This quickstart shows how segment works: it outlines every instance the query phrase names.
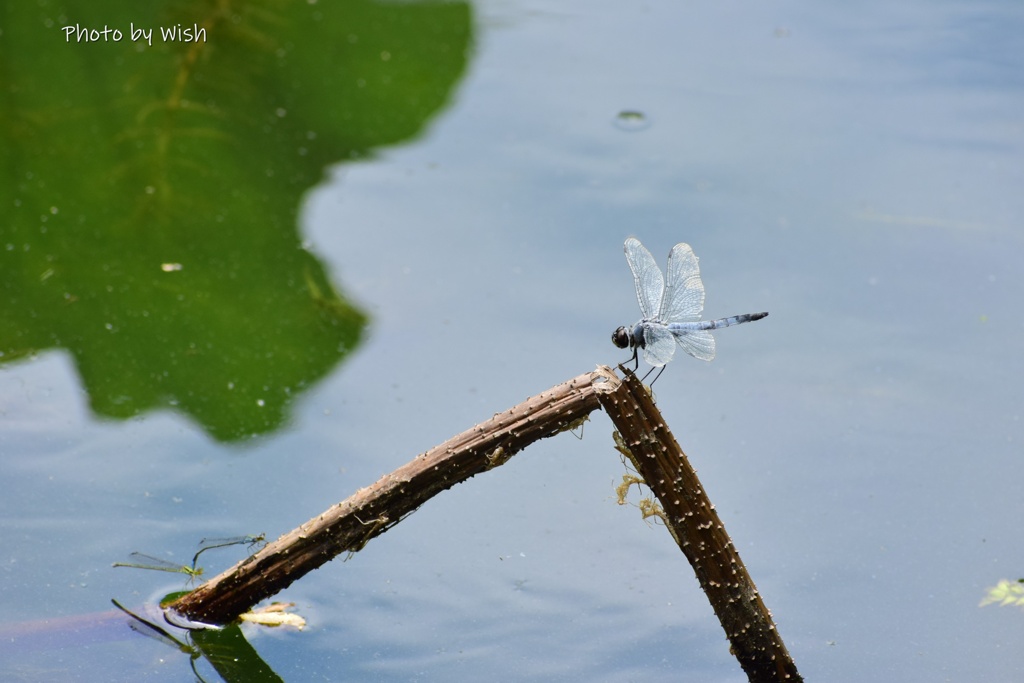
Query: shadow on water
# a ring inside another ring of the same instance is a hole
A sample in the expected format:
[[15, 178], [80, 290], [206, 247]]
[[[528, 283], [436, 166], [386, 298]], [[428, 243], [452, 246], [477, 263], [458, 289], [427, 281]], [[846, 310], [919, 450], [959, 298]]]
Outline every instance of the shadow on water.
[[259, 654], [248, 641], [237, 623], [223, 629], [195, 630], [173, 629], [147, 619], [124, 607], [115, 600], [113, 604], [128, 618], [128, 625], [133, 631], [162, 643], [188, 656], [193, 674], [198, 681], [206, 681], [197, 667], [198, 660], [205, 659], [221, 678], [228, 683], [241, 682], [249, 683], [261, 681], [271, 683], [283, 680]]
[[[232, 443], [285, 425], [293, 399], [327, 374], [359, 344], [367, 317], [338, 291], [316, 255], [303, 245], [296, 221], [303, 194], [321, 180], [326, 165], [370, 156], [379, 147], [414, 139], [449, 100], [471, 53], [471, 15], [465, 3], [407, 4], [360, 1], [315, 4], [266, 1], [237, 6], [210, 2], [127, 4], [111, 0], [44, 7], [23, 3], [5, 8], [2, 68], [0, 223], [0, 363], [10, 364], [51, 349], [65, 349], [73, 358], [95, 415], [119, 420], [167, 407], [188, 415], [216, 440]], [[180, 27], [198, 41], [168, 40], [159, 27]]]

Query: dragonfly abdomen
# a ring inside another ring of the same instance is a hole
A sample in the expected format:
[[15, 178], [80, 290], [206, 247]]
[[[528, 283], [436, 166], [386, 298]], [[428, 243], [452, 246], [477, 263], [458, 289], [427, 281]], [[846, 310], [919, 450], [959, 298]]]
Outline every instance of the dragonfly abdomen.
[[668, 326], [670, 330], [682, 332], [701, 330], [709, 330], [727, 327], [743, 323], [759, 320], [767, 316], [767, 312], [742, 314], [720, 319], [705, 321], [699, 321], [675, 323], [670, 323]]

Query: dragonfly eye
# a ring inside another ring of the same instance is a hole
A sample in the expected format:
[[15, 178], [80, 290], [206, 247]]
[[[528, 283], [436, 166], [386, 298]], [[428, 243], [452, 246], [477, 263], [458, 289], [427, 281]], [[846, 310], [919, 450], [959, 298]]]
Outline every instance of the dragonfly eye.
[[626, 327], [622, 326], [615, 330], [612, 335], [612, 342], [619, 348], [627, 348], [629, 345], [629, 335]]

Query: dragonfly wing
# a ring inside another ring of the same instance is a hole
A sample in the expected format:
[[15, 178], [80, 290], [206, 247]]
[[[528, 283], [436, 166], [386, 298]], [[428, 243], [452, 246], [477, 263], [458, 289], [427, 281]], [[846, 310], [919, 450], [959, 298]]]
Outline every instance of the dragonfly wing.
[[636, 239], [631, 237], [626, 240], [624, 247], [625, 255], [634, 278], [638, 302], [644, 319], [653, 318], [661, 310], [664, 287], [664, 280], [660, 269], [649, 251]]
[[690, 355], [701, 360], [710, 361], [714, 359], [716, 352], [715, 340], [709, 330], [671, 330], [670, 334], [674, 336], [674, 340]]
[[645, 343], [643, 353], [646, 362], [655, 367], [664, 366], [673, 359], [676, 345], [674, 334], [664, 325], [654, 323], [643, 323], [642, 330]]
[[698, 259], [688, 244], [680, 243], [673, 247], [669, 255], [666, 273], [666, 283], [664, 289], [664, 295], [658, 315], [658, 319], [666, 323], [698, 320], [703, 310], [705, 297], [704, 287], [700, 277]]

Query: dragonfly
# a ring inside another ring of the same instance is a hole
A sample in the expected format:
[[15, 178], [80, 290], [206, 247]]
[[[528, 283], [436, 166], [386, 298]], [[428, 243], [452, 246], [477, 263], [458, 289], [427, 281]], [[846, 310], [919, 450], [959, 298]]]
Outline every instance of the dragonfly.
[[195, 554], [192, 561], [192, 566], [195, 567], [201, 554], [208, 550], [227, 547], [237, 545], [247, 545], [250, 551], [257, 546], [261, 547], [267, 545], [265, 533], [257, 535], [250, 535], [222, 538], [204, 538], [199, 543], [199, 549]]
[[630, 237], [625, 241], [624, 252], [633, 276], [639, 305], [643, 318], [631, 327], [621, 326], [612, 334], [612, 341], [619, 348], [629, 348], [633, 350], [632, 362], [639, 366], [638, 352], [642, 349], [644, 360], [654, 368], [661, 368], [654, 382], [673, 357], [677, 345], [693, 357], [709, 362], [716, 356], [715, 342], [711, 330], [758, 320], [768, 316], [767, 312], [742, 314], [714, 320], [701, 320], [705, 297], [705, 291], [699, 272], [698, 259], [689, 245], [685, 243], [676, 244], [669, 253], [665, 278], [651, 254], [638, 239]]
[[130, 554], [131, 562], [119, 562], [113, 563], [112, 567], [122, 567], [143, 569], [176, 573], [181, 573], [190, 577], [191, 582], [203, 574], [203, 568], [199, 567], [186, 565], [179, 565], [160, 558], [155, 557], [138, 552], [134, 552]]

